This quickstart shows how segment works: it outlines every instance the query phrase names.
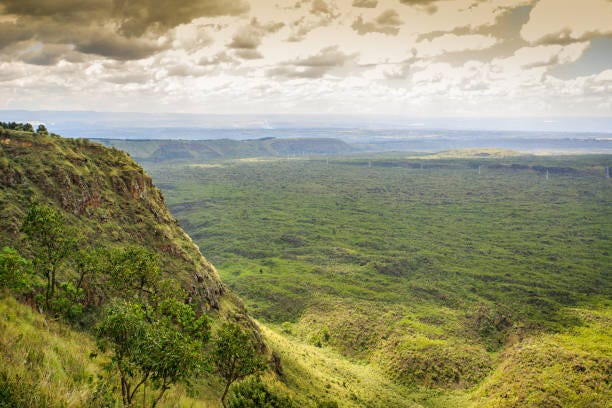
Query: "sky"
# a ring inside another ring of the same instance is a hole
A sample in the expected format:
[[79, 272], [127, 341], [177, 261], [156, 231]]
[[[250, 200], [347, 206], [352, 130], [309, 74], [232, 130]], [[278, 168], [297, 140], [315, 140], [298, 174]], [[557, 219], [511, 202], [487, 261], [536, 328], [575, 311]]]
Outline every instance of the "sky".
[[585, 116], [612, 117], [612, 0], [120, 0], [0, 0], [0, 109], [75, 110], [225, 114], [311, 114], [398, 115], [414, 117], [518, 117]]

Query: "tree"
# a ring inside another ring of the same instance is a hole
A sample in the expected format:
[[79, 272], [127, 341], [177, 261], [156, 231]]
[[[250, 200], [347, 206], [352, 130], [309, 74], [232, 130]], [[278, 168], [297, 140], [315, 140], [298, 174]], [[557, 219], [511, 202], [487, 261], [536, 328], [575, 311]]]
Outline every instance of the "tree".
[[212, 360], [217, 372], [225, 382], [224, 390], [221, 399], [222, 405], [226, 407], [225, 399], [229, 389], [232, 384], [249, 376], [260, 372], [264, 370], [266, 365], [263, 359], [257, 351], [252, 337], [241, 329], [239, 325], [225, 323], [220, 329], [211, 354]]
[[140, 363], [143, 356], [143, 347], [150, 338], [149, 325], [145, 318], [145, 313], [141, 305], [121, 300], [117, 300], [107, 305], [103, 318], [96, 327], [96, 335], [99, 348], [104, 352], [109, 348], [112, 352], [111, 363], [119, 372], [121, 387], [122, 401], [125, 406], [130, 406], [131, 402], [140, 386], [149, 378], [150, 372], [141, 370]]
[[110, 271], [111, 285], [115, 290], [120, 292], [125, 296], [135, 296], [140, 301], [153, 295], [155, 291], [155, 288], [161, 277], [161, 268], [160, 268], [157, 255], [143, 247], [137, 246], [130, 247], [110, 252]]
[[202, 362], [202, 353], [204, 345], [208, 342], [210, 335], [210, 324], [208, 318], [204, 315], [197, 317], [192, 307], [174, 298], [166, 298], [156, 305], [154, 312], [155, 320], [149, 333], [151, 337], [144, 347], [144, 354], [147, 358], [143, 365], [145, 370], [151, 371], [151, 379], [160, 391], [151, 407], [155, 407], [172, 384], [185, 381], [196, 371]]
[[30, 282], [30, 278], [29, 274], [30, 270], [30, 263], [22, 257], [19, 254], [15, 249], [8, 247], [4, 247], [0, 253], [0, 287], [6, 287], [10, 289], [23, 289], [28, 287]]
[[67, 229], [64, 223], [62, 216], [50, 207], [38, 204], [33, 204], [29, 208], [24, 218], [21, 229], [26, 235], [34, 253], [34, 267], [46, 280], [45, 304], [48, 310], [51, 298], [55, 295], [57, 283], [57, 272], [62, 264], [77, 248], [77, 241], [72, 232]]
[[36, 133], [41, 134], [48, 134], [48, 131], [44, 124], [39, 124], [37, 128]]
[[209, 322], [206, 316], [197, 317], [191, 307], [174, 299], [167, 299], [159, 304], [158, 308], [152, 309], [145, 305], [124, 299], [115, 299], [106, 308], [103, 319], [96, 327], [96, 334], [98, 345], [102, 351], [110, 350], [112, 355], [112, 366], [119, 372], [122, 398], [124, 406], [130, 406], [138, 390], [150, 379], [159, 392], [152, 403], [152, 407], [156, 407], [164, 394], [172, 385], [190, 378], [202, 363], [202, 350], [209, 337]]

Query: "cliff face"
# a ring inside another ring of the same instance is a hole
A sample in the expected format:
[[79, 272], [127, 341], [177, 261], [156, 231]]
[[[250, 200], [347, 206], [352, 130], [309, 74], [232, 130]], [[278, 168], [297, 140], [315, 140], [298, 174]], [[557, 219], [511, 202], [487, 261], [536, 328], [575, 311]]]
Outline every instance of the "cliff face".
[[[168, 210], [162, 193], [138, 164], [123, 152], [81, 139], [75, 140], [45, 135], [0, 129], [0, 246], [19, 246], [21, 220], [29, 204], [34, 201], [46, 204], [62, 211], [66, 220], [83, 234], [87, 243], [93, 246], [114, 245], [141, 245], [159, 253], [163, 272], [178, 279], [189, 293], [192, 301], [197, 302], [204, 309], [219, 309], [221, 299], [226, 291], [215, 269], [201, 254], [197, 247], [179, 226]], [[231, 296], [230, 302], [242, 310], [238, 300]]]

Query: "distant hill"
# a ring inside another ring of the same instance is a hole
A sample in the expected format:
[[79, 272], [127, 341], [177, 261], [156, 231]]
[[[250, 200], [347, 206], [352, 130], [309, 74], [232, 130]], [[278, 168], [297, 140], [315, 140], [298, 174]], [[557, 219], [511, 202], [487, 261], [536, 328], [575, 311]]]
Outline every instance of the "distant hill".
[[356, 148], [338, 139], [324, 138], [304, 138], [286, 139], [264, 138], [253, 140], [232, 140], [228, 139], [210, 140], [136, 140], [96, 139], [100, 143], [126, 151], [136, 160], [140, 162], [193, 162], [225, 159], [314, 155], [330, 155], [349, 154], [355, 152]]
[[418, 156], [422, 159], [466, 159], [479, 158], [483, 159], [492, 158], [501, 158], [525, 156], [527, 154], [508, 149], [482, 148], [467, 148], [465, 149], [459, 149], [443, 151], [424, 156]]

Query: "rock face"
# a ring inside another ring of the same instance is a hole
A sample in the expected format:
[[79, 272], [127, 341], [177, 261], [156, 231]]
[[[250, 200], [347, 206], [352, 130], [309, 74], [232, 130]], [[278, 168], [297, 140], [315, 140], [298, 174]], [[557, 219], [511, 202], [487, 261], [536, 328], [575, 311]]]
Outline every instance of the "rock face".
[[[124, 152], [80, 139], [76, 140], [25, 132], [0, 129], [0, 246], [19, 246], [20, 238], [19, 229], [23, 215], [30, 203], [36, 201], [61, 209], [67, 221], [79, 230], [90, 245], [141, 245], [157, 252], [165, 273], [178, 279], [189, 293], [191, 301], [197, 302], [204, 309], [219, 309], [221, 299], [226, 291], [215, 269], [201, 254], [198, 248], [179, 226], [168, 210], [162, 194], [142, 168]], [[238, 300], [232, 295], [231, 300], [238, 308], [243, 309]]]

